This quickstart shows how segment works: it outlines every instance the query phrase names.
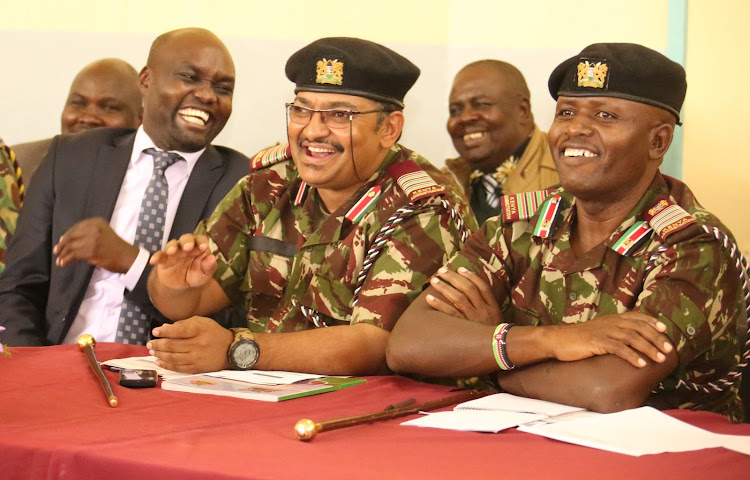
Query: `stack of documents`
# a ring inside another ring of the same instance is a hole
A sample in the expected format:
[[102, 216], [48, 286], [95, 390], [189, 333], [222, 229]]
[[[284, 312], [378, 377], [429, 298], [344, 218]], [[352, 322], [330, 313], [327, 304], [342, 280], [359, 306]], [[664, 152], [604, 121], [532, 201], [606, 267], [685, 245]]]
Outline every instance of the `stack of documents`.
[[337, 390], [366, 382], [365, 378], [327, 377], [322, 375], [279, 371], [264, 371], [250, 370], [244, 371], [224, 370], [196, 375], [185, 374], [158, 367], [155, 363], [157, 358], [152, 356], [108, 360], [101, 363], [114, 369], [154, 369], [162, 379], [161, 388], [166, 390], [227, 396], [265, 401], [280, 401]]
[[422, 417], [402, 423], [405, 425], [449, 429], [463, 431], [472, 431], [496, 433], [505, 429], [537, 421], [549, 421], [564, 418], [569, 418], [573, 414], [598, 415], [580, 408], [540, 400], [521, 397], [506, 393], [501, 393], [486, 396], [457, 405], [453, 411], [429, 413]]
[[668, 452], [679, 452], [721, 447], [750, 455], [750, 436], [738, 436], [713, 433], [683, 422], [651, 407], [642, 407], [609, 414], [599, 414], [575, 407], [502, 393], [487, 396], [458, 405], [452, 411], [428, 413], [419, 418], [402, 423], [406, 425], [458, 430], [496, 433], [508, 428], [517, 427], [521, 431], [579, 445], [635, 456]]

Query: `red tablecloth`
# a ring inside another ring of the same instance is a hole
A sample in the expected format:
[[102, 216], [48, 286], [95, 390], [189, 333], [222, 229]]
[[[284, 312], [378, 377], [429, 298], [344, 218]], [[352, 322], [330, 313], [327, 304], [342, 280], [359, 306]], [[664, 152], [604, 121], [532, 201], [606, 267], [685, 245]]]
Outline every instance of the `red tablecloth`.
[[[750, 457], [719, 448], [691, 452], [632, 457], [559, 442], [513, 430], [497, 434], [468, 433], [399, 426], [402, 419], [326, 432], [307, 444], [294, 439], [293, 426], [301, 417], [322, 421], [379, 410], [390, 404], [414, 397], [419, 403], [450, 395], [448, 387], [423, 384], [401, 377], [371, 377], [367, 383], [336, 392], [276, 403], [149, 389], [129, 389], [117, 386], [115, 373], [106, 372], [121, 405], [110, 409], [85, 357], [75, 345], [38, 348], [12, 348], [12, 358], [0, 358], [0, 479], [120, 479], [141, 478], [182, 479], [200, 478], [223, 479], [251, 478], [256, 479], [302, 478], [323, 479], [422, 479], [431, 478], [554, 479], [750, 479]], [[750, 425], [732, 425], [719, 415], [700, 412], [672, 411], [674, 417], [719, 433], [750, 435]], [[101, 343], [96, 348], [99, 360], [148, 354], [145, 348]]]

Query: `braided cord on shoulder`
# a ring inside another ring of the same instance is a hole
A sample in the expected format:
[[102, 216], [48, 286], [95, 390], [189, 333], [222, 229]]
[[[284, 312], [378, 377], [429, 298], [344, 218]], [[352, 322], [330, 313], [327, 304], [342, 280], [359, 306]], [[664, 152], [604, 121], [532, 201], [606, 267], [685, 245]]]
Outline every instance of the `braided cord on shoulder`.
[[[406, 219], [427, 209], [414, 204], [410, 204], [400, 208], [389, 217], [378, 232], [372, 244], [368, 250], [364, 258], [362, 267], [358, 275], [357, 282], [354, 291], [354, 297], [352, 303], [352, 307], [357, 306], [359, 295], [367, 275], [395, 229], [400, 224]], [[459, 239], [463, 244], [468, 237], [469, 233], [461, 217], [452, 205], [447, 200], [442, 199], [441, 204], [450, 213], [450, 219], [454, 222], [459, 233]]]

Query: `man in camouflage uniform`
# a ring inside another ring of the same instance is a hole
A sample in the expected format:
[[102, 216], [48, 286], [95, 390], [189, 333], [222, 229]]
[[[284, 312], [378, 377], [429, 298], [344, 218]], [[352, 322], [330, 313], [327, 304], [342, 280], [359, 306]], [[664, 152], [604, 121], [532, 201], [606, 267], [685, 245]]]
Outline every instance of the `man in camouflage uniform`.
[[[385, 344], [390, 330], [411, 301], [419, 295], [423, 283], [459, 248], [467, 228], [477, 227], [466, 204], [446, 183], [446, 177], [422, 157], [396, 143], [403, 127], [403, 97], [419, 76], [419, 69], [405, 58], [380, 45], [354, 38], [327, 38], [316, 41], [294, 54], [286, 64], [287, 77], [297, 85], [295, 102], [287, 105], [289, 143], [256, 154], [251, 164], [252, 174], [239, 183], [197, 233], [172, 241], [151, 262], [157, 265], [149, 281], [149, 294], [162, 313], [175, 320], [188, 319], [155, 329], [149, 348], [168, 369], [193, 372], [230, 368], [298, 371], [331, 374], [375, 374], [385, 371]], [[248, 327], [229, 331], [200, 316], [231, 303], [248, 307]]]
[[14, 233], [19, 209], [22, 201], [23, 189], [23, 184], [21, 180], [21, 173], [12, 150], [0, 139], [0, 190], [0, 273], [5, 269], [5, 256], [7, 244]]
[[[729, 244], [734, 240], [718, 219], [703, 209], [685, 184], [657, 170], [670, 144], [686, 89], [683, 67], [652, 50], [634, 44], [595, 44], [558, 66], [549, 79], [550, 92], [557, 101], [557, 114], [548, 134], [563, 188], [502, 198], [502, 213], [473, 236], [400, 320], [389, 341], [388, 362], [392, 369], [436, 376], [493, 375], [506, 392], [609, 412], [647, 404], [663, 409], [686, 408], [718, 412], [737, 422], [742, 419], [742, 405], [738, 395], [743, 330], [746, 323], [740, 278]], [[594, 69], [594, 79], [584, 74]]]

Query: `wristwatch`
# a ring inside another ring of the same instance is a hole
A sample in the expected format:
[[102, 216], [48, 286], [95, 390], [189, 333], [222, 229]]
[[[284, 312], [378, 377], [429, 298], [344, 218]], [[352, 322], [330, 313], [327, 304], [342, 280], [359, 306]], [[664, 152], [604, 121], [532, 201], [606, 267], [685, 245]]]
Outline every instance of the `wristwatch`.
[[248, 370], [254, 367], [257, 363], [259, 359], [259, 345], [255, 342], [253, 333], [247, 329], [243, 328], [231, 328], [235, 335], [234, 340], [230, 346], [227, 355], [228, 360], [234, 369], [243, 370]]

